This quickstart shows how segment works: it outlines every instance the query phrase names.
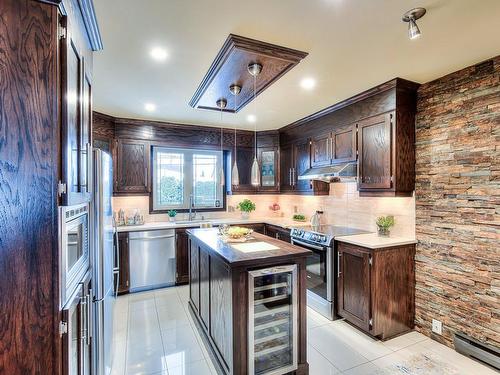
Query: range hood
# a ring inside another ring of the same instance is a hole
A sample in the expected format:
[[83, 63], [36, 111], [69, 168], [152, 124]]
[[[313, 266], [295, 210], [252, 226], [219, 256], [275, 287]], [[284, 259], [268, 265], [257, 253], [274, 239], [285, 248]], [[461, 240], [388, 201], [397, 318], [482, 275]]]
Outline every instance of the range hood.
[[357, 180], [357, 162], [348, 162], [350, 163], [345, 163], [322, 167], [311, 168], [307, 170], [297, 178], [300, 180], [317, 180], [325, 182], [351, 182]]

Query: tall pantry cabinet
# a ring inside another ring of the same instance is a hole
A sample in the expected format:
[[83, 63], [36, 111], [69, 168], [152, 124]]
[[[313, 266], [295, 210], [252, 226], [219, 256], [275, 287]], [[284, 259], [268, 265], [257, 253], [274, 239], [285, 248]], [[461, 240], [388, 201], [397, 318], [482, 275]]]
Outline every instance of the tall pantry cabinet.
[[[92, 0], [1, 0], [0, 5], [0, 205], [0, 300], [2, 338], [0, 342], [0, 374], [58, 374], [88, 373], [88, 346], [81, 345], [81, 366], [68, 361], [70, 334], [86, 335], [82, 330], [66, 330], [64, 323], [71, 315], [81, 319], [79, 326], [85, 326], [85, 305], [91, 280], [86, 276], [77, 292], [82, 295], [73, 306], [61, 306], [59, 268], [59, 225], [58, 206], [91, 202], [91, 138], [92, 52], [102, 48]], [[81, 341], [89, 341], [85, 335]]]

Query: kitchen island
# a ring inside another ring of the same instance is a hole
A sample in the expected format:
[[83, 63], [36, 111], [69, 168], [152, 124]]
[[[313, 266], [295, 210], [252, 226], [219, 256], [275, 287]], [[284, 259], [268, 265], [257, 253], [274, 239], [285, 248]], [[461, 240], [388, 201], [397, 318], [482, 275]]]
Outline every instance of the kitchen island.
[[306, 258], [311, 252], [300, 247], [256, 233], [252, 233], [252, 238], [243, 243], [228, 243], [223, 241], [214, 227], [206, 229], [189, 229], [189, 276], [190, 310], [221, 372], [227, 374], [308, 374], [308, 366], [306, 354]]

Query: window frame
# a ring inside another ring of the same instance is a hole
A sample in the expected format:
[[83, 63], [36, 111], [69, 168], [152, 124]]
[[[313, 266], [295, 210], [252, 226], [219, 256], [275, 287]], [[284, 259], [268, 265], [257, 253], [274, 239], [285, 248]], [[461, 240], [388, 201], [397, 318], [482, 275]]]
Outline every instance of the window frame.
[[[183, 192], [186, 205], [189, 205], [189, 197], [191, 193], [194, 193], [193, 158], [195, 154], [217, 155], [218, 161], [222, 163], [224, 170], [225, 181], [221, 191], [221, 207], [195, 207], [192, 211], [203, 212], [226, 211], [227, 181], [228, 181], [227, 168], [227, 156], [226, 151], [221, 152], [216, 149], [203, 149], [184, 147], [173, 147], [165, 145], [152, 145], [151, 160], [151, 182], [152, 186], [150, 194], [150, 213], [155, 214], [167, 213], [170, 210], [175, 210], [179, 213], [184, 213], [190, 210], [184, 206], [167, 208], [157, 206], [155, 197], [157, 185], [156, 179], [157, 173], [156, 167], [157, 153], [160, 152], [183, 153], [184, 157], [184, 168], [183, 172], [184, 178], [184, 188]], [[185, 158], [187, 153], [190, 158]], [[189, 180], [185, 177], [189, 175]], [[185, 189], [187, 185], [189, 188]]]

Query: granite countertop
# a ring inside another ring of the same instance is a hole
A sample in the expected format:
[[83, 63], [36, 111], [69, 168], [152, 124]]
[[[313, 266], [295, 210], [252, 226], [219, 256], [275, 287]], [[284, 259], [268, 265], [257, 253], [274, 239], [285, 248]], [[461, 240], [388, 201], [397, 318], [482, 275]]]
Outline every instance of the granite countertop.
[[367, 248], [374, 249], [396, 246], [399, 246], [417, 243], [417, 240], [413, 238], [401, 237], [386, 237], [380, 236], [376, 233], [368, 233], [364, 234], [352, 235], [347, 236], [343, 236], [335, 238], [336, 241], [343, 242]]
[[260, 264], [279, 263], [285, 261], [290, 261], [294, 258], [304, 257], [310, 255], [311, 251], [298, 246], [257, 233], [252, 233], [252, 238], [244, 242], [224, 242], [219, 235], [217, 228], [192, 228], [187, 231], [189, 235], [194, 237], [199, 241], [205, 245], [205, 248], [209, 248], [213, 254], [220, 257], [223, 261], [231, 266], [248, 266]]
[[142, 225], [118, 226], [118, 232], [127, 232], [142, 231], [166, 229], [187, 228], [200, 227], [200, 224], [205, 223], [210, 224], [213, 226], [217, 226], [223, 224], [233, 225], [242, 224], [255, 224], [264, 223], [279, 226], [286, 229], [306, 225], [309, 223], [295, 222], [291, 219], [283, 218], [251, 219], [231, 218], [212, 218], [214, 219], [196, 220], [193, 222], [187, 222], [183, 221], [179, 222], [171, 222], [167, 221], [157, 222], [148, 222]]

